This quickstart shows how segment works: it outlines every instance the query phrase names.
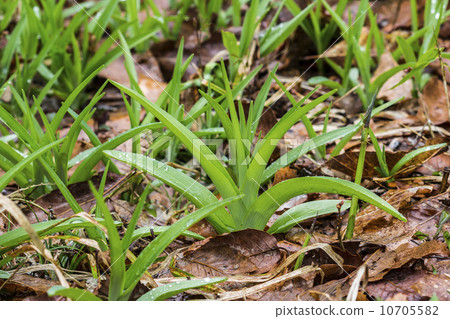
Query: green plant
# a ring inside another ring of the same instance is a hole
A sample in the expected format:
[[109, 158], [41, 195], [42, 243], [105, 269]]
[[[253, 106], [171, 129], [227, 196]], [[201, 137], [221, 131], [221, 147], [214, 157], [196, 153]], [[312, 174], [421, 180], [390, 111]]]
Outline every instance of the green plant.
[[[448, 145], [445, 143], [423, 147], [408, 153], [404, 156], [390, 169], [386, 161], [385, 148], [381, 149], [377, 139], [369, 124], [372, 117], [372, 111], [375, 100], [376, 93], [372, 99], [371, 103], [364, 119], [364, 126], [361, 135], [361, 143], [355, 177], [355, 183], [359, 185], [361, 183], [363, 172], [367, 145], [369, 136], [373, 144], [380, 166], [377, 170], [384, 177], [389, 177], [394, 175], [399, 172], [401, 168], [415, 157], [425, 152], [441, 148]], [[356, 214], [358, 209], [358, 197], [354, 196], [352, 199], [351, 205], [345, 238], [350, 239], [353, 237], [353, 230], [354, 230]]]
[[[172, 138], [173, 134], [164, 130], [164, 126], [160, 123], [155, 123], [155, 117], [151, 114], [147, 114], [141, 122], [140, 117], [141, 105], [133, 99], [130, 104], [127, 99], [123, 96], [125, 105], [130, 119], [130, 130], [116, 136], [105, 143], [101, 144], [95, 134], [89, 133], [89, 127], [83, 122], [83, 128], [90, 138], [94, 145], [94, 147], [83, 152], [72, 158], [68, 163], [68, 169], [80, 163], [69, 182], [71, 184], [89, 179], [92, 174], [92, 170], [97, 163], [104, 158], [103, 151], [108, 150], [112, 150], [129, 139], [133, 139], [133, 145], [132, 149], [134, 153], [141, 154], [142, 150], [140, 144], [140, 134], [146, 131], [152, 131], [152, 134], [155, 139], [150, 148], [146, 150], [151, 157], [156, 157], [166, 149], [166, 157], [168, 161], [175, 161], [178, 153], [179, 143], [176, 139]], [[192, 55], [183, 63], [182, 59], [183, 53], [183, 40], [182, 40], [178, 51], [173, 78], [159, 97], [156, 103], [188, 127], [203, 113], [209, 108], [205, 107], [206, 101], [196, 103], [189, 112], [185, 112], [183, 105], [179, 105], [180, 95], [183, 86], [181, 81], [182, 75], [186, 70], [192, 58]], [[134, 64], [130, 56], [130, 52], [125, 42], [122, 41], [125, 52], [125, 66], [128, 73], [132, 88], [138, 92], [142, 93], [137, 82], [137, 76]], [[123, 40], [123, 35], [119, 34], [120, 38]], [[242, 83], [248, 83], [246, 80]]]
[[[333, 89], [338, 89], [341, 96], [347, 93], [350, 89], [354, 88], [366, 110], [372, 97], [387, 80], [397, 73], [415, 65], [412, 63], [406, 63], [395, 67], [383, 73], [373, 80], [371, 74], [371, 69], [375, 64], [371, 56], [371, 48], [375, 45], [378, 61], [384, 50], [383, 36], [378, 28], [375, 16], [370, 9], [368, 0], [361, 1], [356, 15], [352, 21], [350, 15], [348, 23], [344, 22], [337, 11], [333, 10], [325, 0], [320, 0], [324, 7], [330, 14], [334, 22], [339, 28], [344, 39], [347, 45], [347, 52], [343, 68], [331, 60], [326, 58], [327, 62], [342, 80], [341, 84], [322, 76], [313, 77], [308, 81], [311, 85], [322, 84]], [[367, 40], [365, 46], [360, 46], [359, 41], [367, 14], [368, 14], [370, 22], [370, 28]], [[353, 60], [356, 60], [356, 64], [358, 68], [352, 68]], [[363, 86], [359, 86], [359, 77], [361, 77]]]
[[[429, 74], [423, 72], [426, 66], [438, 58], [437, 48], [433, 48], [433, 42], [446, 16], [445, 9], [449, 1], [426, 1], [423, 29], [418, 30], [418, 24], [415, 0], [411, 1], [411, 10], [414, 11], [412, 22], [414, 33], [409, 39], [397, 38], [398, 48], [391, 54], [397, 61], [402, 54], [406, 63], [397, 66], [385, 72], [372, 81], [371, 69], [375, 64], [370, 55], [372, 46], [375, 46], [378, 60], [384, 51], [383, 37], [377, 25], [375, 17], [370, 8], [368, 1], [361, 1], [353, 23], [350, 16], [348, 24], [339, 17], [342, 7], [338, 6], [335, 12], [325, 0], [319, 1], [331, 15], [334, 23], [339, 26], [342, 36], [347, 44], [347, 53], [343, 68], [336, 63], [329, 59], [325, 59], [332, 68], [342, 80], [341, 84], [322, 76], [317, 76], [310, 79], [309, 84], [322, 84], [333, 89], [338, 89], [340, 95], [346, 94], [353, 86], [366, 109], [372, 96], [390, 77], [403, 70], [410, 68], [412, 70], [395, 86], [397, 86], [412, 78], [416, 86], [416, 90], [422, 90], [429, 78]], [[370, 28], [365, 47], [361, 46], [358, 42], [367, 12], [370, 22]], [[313, 27], [306, 28], [308, 34], [313, 35], [316, 43], [320, 37], [316, 27], [318, 17], [313, 17], [311, 21]], [[359, 86], [358, 76], [361, 76], [363, 87]], [[351, 67], [354, 58], [358, 68]], [[422, 43], [418, 46], [417, 41], [422, 39]]]
[[[326, 25], [321, 24], [322, 5], [320, 1], [316, 1], [315, 9], [309, 12], [309, 19], [305, 19], [300, 25], [305, 32], [313, 42], [316, 47], [317, 53], [322, 54], [329, 45], [337, 29], [337, 25], [334, 20], [329, 21]], [[286, 6], [294, 16], [300, 13], [301, 9], [297, 5], [294, 0], [286, 0]], [[335, 11], [337, 15], [342, 16], [349, 0], [343, 0], [338, 2], [337, 6]], [[324, 64], [322, 59], [318, 59], [317, 62], [320, 74], [324, 72]]]
[[368, 133], [373, 144], [375, 149], [378, 161], [380, 165], [377, 171], [384, 177], [389, 177], [393, 176], [399, 172], [405, 164], [409, 162], [415, 157], [425, 152], [426, 152], [442, 148], [447, 146], [447, 143], [443, 143], [434, 145], [426, 146], [419, 148], [408, 153], [404, 156], [393, 166], [390, 169], [386, 161], [385, 148], [383, 144], [381, 148], [379, 143], [373, 131], [369, 128]]
[[[106, 205], [102, 197], [95, 188], [91, 184], [91, 188], [96, 198], [98, 207], [103, 215], [109, 240], [109, 249], [111, 261], [109, 290], [108, 299], [112, 301], [123, 300], [128, 300], [134, 288], [149, 267], [171, 242], [188, 228], [200, 220], [206, 217], [215, 210], [230, 204], [237, 200], [241, 197], [232, 198], [206, 206], [182, 218], [168, 228], [147, 245], [130, 267], [126, 270], [126, 253], [132, 241], [132, 235], [147, 196], [142, 197], [133, 214], [132, 218], [125, 234], [122, 239], [120, 237], [111, 214]], [[98, 301], [101, 299], [89, 292], [84, 290], [73, 288], [68, 288], [57, 286], [49, 290], [49, 295], [59, 295], [78, 300], [89, 300]], [[154, 295], [155, 299], [167, 297], [180, 291], [180, 287], [169, 285], [166, 287], [155, 291], [143, 296], [144, 299], [151, 299]], [[217, 279], [205, 280], [196, 282], [197, 287], [212, 283], [224, 281], [227, 278], [219, 278]], [[192, 288], [187, 284], [182, 285], [187, 289]]]
[[[290, 127], [309, 111], [334, 93], [330, 92], [303, 106], [306, 99], [310, 98], [314, 91], [295, 104], [289, 112], [251, 149], [249, 143], [255, 137], [256, 129], [267, 95], [269, 85], [265, 85], [257, 99], [251, 108], [249, 116], [245, 118], [242, 105], [238, 100], [237, 110], [223, 63], [222, 66], [225, 87], [224, 106], [204, 92], [200, 92], [214, 108], [221, 120], [230, 148], [229, 163], [231, 167], [231, 172], [225, 169], [220, 161], [210, 149], [188, 129], [172, 116], [135, 91], [115, 82], [112, 83], [125, 93], [135, 99], [148, 111], [161, 121], [184, 145], [192, 153], [216, 187], [222, 198], [231, 198], [241, 194], [246, 196], [229, 205], [229, 213], [222, 208], [207, 218], [220, 233], [247, 228], [264, 229], [268, 220], [279, 206], [287, 200], [298, 195], [311, 192], [328, 192], [351, 196], [356, 195], [360, 198], [383, 209], [403, 221], [407, 220], [389, 204], [362, 187], [343, 180], [325, 177], [310, 177], [296, 178], [279, 183], [259, 196], [259, 191], [265, 179], [266, 166], [278, 142]], [[201, 207], [217, 202], [217, 198], [203, 185], [177, 170], [158, 161], [141, 155], [114, 151], [106, 151], [107, 156], [123, 161], [160, 179], [180, 192], [197, 206]], [[315, 148], [335, 139], [335, 135], [333, 139], [323, 140], [321, 145], [314, 145]], [[290, 164], [277, 162], [279, 168]], [[295, 154], [299, 156], [299, 149], [294, 149]], [[330, 131], [328, 137], [333, 136]], [[345, 135], [349, 133], [341, 131]], [[228, 117], [226, 110], [230, 113]]]
[[[86, 78], [102, 65], [108, 65], [122, 54], [122, 47], [114, 47], [118, 40], [119, 33], [128, 31], [130, 35], [127, 41], [127, 45], [132, 48], [143, 43], [153, 36], [159, 27], [155, 24], [142, 28], [136, 34], [136, 21], [118, 21], [112, 18], [115, 11], [119, 9], [119, 0], [94, 2], [88, 2], [64, 8], [65, 1], [44, 0], [39, 3], [34, 0], [20, 1], [20, 19], [10, 36], [2, 55], [2, 73], [0, 77], [0, 84], [8, 78], [14, 56], [16, 56], [16, 69], [10, 79], [18, 92], [25, 91], [27, 97], [33, 88], [32, 83], [37, 79], [42, 79], [53, 82], [52, 93], [62, 99], [66, 99]], [[0, 27], [8, 26], [17, 1], [5, 12], [6, 18]], [[78, 108], [87, 100], [87, 95], [82, 91], [71, 107]], [[128, 18], [135, 15], [136, 11], [132, 9], [130, 4]], [[108, 33], [107, 29], [113, 25], [114, 32]], [[66, 26], [65, 19], [69, 17], [71, 18]], [[103, 42], [102, 36], [109, 35]], [[19, 110], [13, 109], [15, 113], [19, 114]]]
[[[269, 4], [270, 0], [259, 0], [255, 1], [251, 1], [250, 6], [245, 16], [239, 43], [234, 34], [227, 31], [222, 31], [222, 37], [224, 45], [228, 52], [230, 81], [234, 84], [238, 83], [248, 71], [250, 66], [251, 56], [253, 53], [251, 46], [256, 34], [258, 33], [259, 51], [261, 56], [265, 56], [277, 49], [294, 31], [308, 15], [315, 5], [315, 3], [310, 4], [303, 10], [298, 9], [293, 19], [276, 25], [279, 15], [285, 4], [285, 0], [278, 4], [278, 8], [268, 27], [262, 32], [258, 32], [261, 22], [270, 10]], [[219, 67], [219, 79], [221, 78]]]
[[[18, 263], [10, 263], [19, 256], [6, 254], [11, 250], [30, 241], [41, 240], [52, 240], [47, 238], [61, 239], [63, 243], [66, 240], [73, 242], [87, 243], [87, 238], [82, 239], [74, 230], [84, 229], [88, 234], [93, 230], [97, 230], [101, 233], [108, 233], [109, 245], [105, 237], [95, 237], [99, 245], [103, 244], [106, 250], [110, 250], [112, 258], [112, 283], [122, 282], [124, 284], [134, 285], [144, 273], [139, 276], [136, 270], [145, 272], [147, 267], [143, 267], [147, 262], [149, 266], [173, 239], [180, 235], [191, 236], [199, 240], [204, 238], [185, 229], [214, 210], [232, 201], [226, 201], [212, 205], [187, 216], [172, 226], [158, 226], [135, 229], [136, 223], [151, 188], [147, 188], [147, 191], [142, 194], [126, 232], [122, 240], [117, 241], [118, 233], [116, 229], [121, 223], [113, 221], [110, 213], [107, 209], [101, 196], [97, 193], [98, 207], [105, 218], [93, 218], [84, 212], [65, 219], [42, 222], [24, 227], [17, 228], [0, 236], [0, 254], [2, 258], [0, 265], [3, 269], [9, 268], [9, 271], [1, 271], [0, 276], [7, 278]], [[175, 285], [162, 286], [143, 297], [157, 300], [177, 293], [183, 290], [223, 281], [227, 278], [207, 279], [202, 281], [194, 280], [192, 284], [186, 283]], [[125, 271], [125, 258], [127, 250], [131, 243], [142, 237], [156, 235], [162, 235], [152, 242], [147, 250], [140, 255], [134, 262], [133, 275]], [[80, 300], [98, 300], [97, 297], [86, 291], [78, 289], [54, 286], [49, 291], [49, 295], [61, 295]], [[127, 300], [128, 289], [118, 289], [118, 285], [113, 285], [110, 292], [110, 299], [118, 298]], [[68, 249], [73, 252], [77, 247], [60, 244], [53, 248], [57, 250]], [[62, 263], [67, 259], [61, 252], [59, 259]], [[51, 235], [61, 232], [65, 235]], [[82, 255], [78, 258], [83, 258], [84, 252], [80, 251]], [[128, 285], [123, 287], [131, 289]], [[94, 279], [97, 274], [93, 273]]]
[[[430, 78], [429, 74], [423, 72], [426, 67], [435, 60], [439, 58], [439, 53], [443, 51], [436, 47], [435, 43], [441, 26], [445, 21], [446, 17], [446, 9], [448, 5], [448, 0], [442, 1], [433, 1], [427, 0], [425, 5], [424, 18], [424, 25], [421, 30], [417, 30], [418, 26], [418, 22], [417, 11], [412, 16], [412, 30], [421, 36], [414, 35], [407, 39], [401, 37], [397, 37], [398, 48], [393, 53], [393, 57], [398, 60], [402, 56], [407, 63], [413, 63], [411, 70], [402, 80], [399, 85], [412, 78], [416, 91], [422, 91], [425, 85]], [[415, 0], [411, 0], [411, 9], [412, 13], [416, 5]], [[422, 42], [419, 45], [417, 42], [421, 37]]]
[[[46, 86], [46, 91], [37, 98], [32, 106], [30, 106], [24, 92], [20, 95], [13, 86], [10, 86], [12, 93], [24, 116], [22, 123], [12, 116], [4, 107], [0, 105], [0, 121], [6, 125], [15, 135], [18, 139], [18, 143], [0, 141], [0, 147], [2, 151], [0, 158], [0, 167], [7, 173], [0, 178], [0, 189], [4, 188], [13, 178], [21, 188], [38, 184], [55, 183], [75, 211], [80, 212], [80, 208], [66, 187], [67, 183], [68, 162], [78, 136], [83, 127], [82, 123], [93, 115], [93, 106], [101, 99], [103, 87], [95, 94], [90, 102], [78, 116], [64, 139], [58, 139], [57, 131], [64, 116], [78, 95], [96, 74], [100, 70], [96, 70], [70, 94], [51, 121], [49, 122], [41, 107], [40, 103], [50, 86]], [[32, 194], [35, 196], [43, 195], [47, 186], [41, 186]], [[36, 118], [38, 112], [44, 125], [45, 132]], [[55, 147], [61, 143], [61, 147]]]

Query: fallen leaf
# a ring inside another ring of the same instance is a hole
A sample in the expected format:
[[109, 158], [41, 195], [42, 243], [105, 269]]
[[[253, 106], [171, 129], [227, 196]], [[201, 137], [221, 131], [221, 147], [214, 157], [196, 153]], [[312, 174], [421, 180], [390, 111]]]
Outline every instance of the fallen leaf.
[[196, 233], [206, 238], [210, 237], [214, 237], [217, 236], [217, 233], [213, 227], [206, 219], [202, 219], [202, 220], [198, 222], [189, 228], [188, 230]]
[[381, 250], [372, 255], [367, 263], [369, 274], [369, 281], [371, 282], [380, 280], [390, 271], [401, 267], [410, 261], [419, 259], [431, 255], [437, 255], [446, 258], [450, 258], [450, 252], [446, 244], [435, 240], [431, 241], [425, 242], [418, 246], [413, 246], [409, 243], [401, 244], [396, 250], [383, 252]]
[[297, 177], [297, 170], [293, 169], [292, 169], [289, 167], [285, 167], [280, 169], [275, 173], [274, 179], [272, 184], [273, 186], [283, 181]]
[[[13, 295], [16, 297], [21, 294], [26, 295], [31, 293], [42, 294], [46, 294], [48, 289], [55, 285], [59, 285], [59, 281], [50, 280], [46, 279], [39, 278], [29, 275], [24, 274], [22, 275], [16, 275], [11, 278], [2, 289], [9, 295]], [[4, 282], [4, 280], [0, 280], [0, 287]]]
[[[409, 28], [411, 25], [411, 15], [410, 2], [401, 0], [395, 1], [391, 1], [386, 0], [382, 1], [374, 2], [373, 9], [377, 17], [377, 22], [383, 26], [383, 30], [388, 33], [396, 29], [401, 28]], [[423, 14], [423, 9], [425, 4], [425, 0], [418, 0], [417, 5], [418, 15], [421, 21]]]
[[[344, 153], [336, 156], [332, 158], [325, 163], [326, 166], [339, 172], [346, 174], [354, 179], [358, 162], [359, 155], [359, 151], [348, 150]], [[365, 156], [364, 167], [362, 176], [365, 178], [381, 177], [380, 173], [375, 169], [375, 168], [380, 166], [375, 151], [367, 151]], [[386, 150], [386, 160], [390, 169], [407, 153], [402, 151], [394, 152]]]
[[303, 293], [308, 289], [312, 288], [314, 284], [314, 281], [318, 274], [318, 272], [311, 271], [303, 275], [292, 280], [286, 281], [279, 285], [251, 295], [246, 298], [246, 300], [261, 301], [296, 301], [298, 296]]
[[390, 190], [381, 196], [385, 200], [398, 210], [406, 215], [408, 219], [407, 223], [402, 222], [391, 215], [372, 205], [370, 205], [358, 214], [355, 221], [354, 237], [366, 243], [370, 243], [380, 245], [384, 245], [389, 250], [394, 250], [401, 244], [409, 242], [416, 231], [419, 230], [419, 222], [410, 219], [407, 209], [411, 207], [413, 197], [431, 192], [432, 186], [419, 186], [417, 187], [411, 187], [401, 190]]
[[417, 168], [417, 172], [425, 176], [430, 175], [431, 175], [436, 172], [441, 171], [447, 167], [450, 167], [450, 157], [447, 153], [443, 153], [436, 156], [430, 159], [425, 163], [418, 169]]
[[260, 274], [268, 272], [275, 267], [281, 256], [275, 237], [265, 232], [252, 229], [248, 229], [206, 239], [192, 246], [175, 259], [175, 267], [200, 278], [206, 277], [230, 275], [241, 275]]
[[[359, 151], [352, 150], [348, 150], [341, 154], [336, 156], [327, 161], [325, 165], [330, 168], [350, 176], [354, 179], [356, 174], [356, 170], [359, 157]], [[438, 154], [443, 148], [441, 148], [424, 152], [414, 157], [404, 164], [404, 166], [393, 176], [400, 177], [407, 176], [425, 163], [434, 156]], [[381, 177], [381, 175], [376, 168], [380, 167], [376, 152], [367, 150], [366, 152], [362, 177], [365, 178]], [[387, 150], [385, 152], [388, 169], [391, 170], [403, 157], [410, 152], [404, 151], [397, 151], [395, 152]], [[448, 142], [448, 138], [439, 136], [433, 139], [428, 139], [424, 146], [436, 145], [444, 142]]]

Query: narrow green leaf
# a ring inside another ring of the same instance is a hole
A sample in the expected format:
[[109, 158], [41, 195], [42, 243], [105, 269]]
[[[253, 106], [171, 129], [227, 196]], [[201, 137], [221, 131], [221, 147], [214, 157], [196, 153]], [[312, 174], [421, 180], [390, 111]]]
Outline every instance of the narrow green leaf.
[[[337, 205], [341, 203], [341, 200], [321, 200], [319, 201], [315, 201], [303, 203], [296, 206], [288, 210], [281, 215], [269, 229], [268, 232], [272, 234], [277, 233], [284, 233], [299, 223], [306, 220], [310, 218], [314, 218], [319, 216], [333, 213], [337, 213]], [[347, 199], [341, 207], [341, 211], [347, 210], [350, 206], [350, 201]]]
[[49, 296], [61, 296], [72, 299], [74, 301], [102, 301], [102, 300], [92, 293], [86, 290], [77, 288], [66, 288], [62, 286], [52, 286], [47, 292]]
[[279, 24], [271, 29], [270, 35], [265, 38], [264, 42], [261, 43], [260, 52], [262, 56], [266, 55], [273, 51], [290, 36], [303, 20], [305, 19], [316, 4], [314, 2], [309, 5], [298, 14], [294, 18], [289, 21]]
[[[31, 225], [34, 230], [40, 237], [42, 236], [74, 229], [82, 229], [87, 227], [91, 227], [96, 226], [91, 223], [80, 217], [71, 217], [73, 218], [50, 220], [37, 223]], [[22, 228], [16, 228], [0, 236], [0, 248], [3, 249], [8, 247], [13, 248], [18, 245], [30, 239], [28, 233]], [[101, 219], [96, 219], [99, 223], [103, 224], [105, 220]], [[120, 223], [116, 222], [117, 227]]]
[[425, 152], [429, 151], [434, 150], [448, 146], [448, 144], [446, 143], [440, 143], [442, 144], [433, 145], [422, 147], [413, 151], [410, 152], [404, 156], [403, 156], [401, 160], [397, 162], [394, 166], [390, 171], [391, 176], [396, 174], [403, 166], [415, 157]]
[[61, 143], [65, 139], [63, 138], [45, 146], [32, 153], [20, 162], [18, 163], [11, 169], [2, 176], [0, 178], [0, 189], [3, 190], [14, 177], [27, 166], [36, 160], [40, 158], [44, 154]]
[[393, 216], [405, 222], [406, 218], [387, 202], [363, 187], [348, 181], [329, 177], [301, 177], [287, 180], [277, 184], [259, 196], [253, 205], [248, 211], [241, 227], [243, 229], [250, 227], [263, 230], [267, 222], [276, 210], [281, 204], [294, 197], [302, 194], [311, 193], [330, 193], [348, 196], [356, 196], [360, 199], [382, 209]]
[[[111, 213], [105, 203], [103, 197], [95, 188], [91, 182], [89, 182], [90, 188], [96, 199], [96, 203], [97, 207], [102, 213], [108, 233], [110, 257], [111, 258], [109, 290], [109, 295], [108, 297], [110, 301], [115, 301], [119, 300], [124, 289], [125, 271], [125, 252], [121, 244], [121, 240], [117, 229], [113, 219]], [[124, 248], [128, 250], [128, 247]]]
[[190, 289], [199, 288], [203, 286], [208, 285], [214, 284], [226, 281], [228, 279], [225, 277], [220, 277], [216, 278], [208, 278], [179, 281], [161, 286], [155, 288], [138, 298], [138, 301], [160, 301], [165, 300], [172, 296]]
[[[154, 235], [158, 235], [167, 230], [171, 227], [169, 226], [151, 226], [147, 227], [142, 227], [137, 229], [133, 231], [130, 242], [132, 243], [137, 240], [144, 237], [150, 237]], [[206, 238], [194, 232], [186, 230], [186, 231], [182, 232], [181, 235], [191, 237], [198, 240], [202, 240]]]

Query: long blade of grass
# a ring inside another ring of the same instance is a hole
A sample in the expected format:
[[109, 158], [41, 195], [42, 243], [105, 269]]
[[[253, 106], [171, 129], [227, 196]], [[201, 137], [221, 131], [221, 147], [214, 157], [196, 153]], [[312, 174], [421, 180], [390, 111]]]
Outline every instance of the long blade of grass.
[[168, 299], [170, 297], [189, 289], [199, 288], [203, 286], [208, 285], [214, 284], [226, 281], [228, 279], [225, 277], [219, 277], [217, 278], [210, 278], [196, 279], [183, 281], [179, 281], [172, 284], [168, 284], [155, 288], [141, 296], [137, 301], [160, 301]]
[[356, 196], [361, 200], [365, 201], [383, 210], [402, 221], [406, 221], [406, 218], [391, 205], [379, 197], [363, 187], [348, 181], [329, 177], [302, 177], [284, 181], [277, 184], [258, 197], [253, 205], [248, 211], [241, 226], [242, 230], [248, 227], [259, 229], [264, 229], [267, 222], [276, 210], [281, 204], [294, 197], [302, 194], [318, 192], [323, 193], [330, 193], [348, 196]]
[[101, 299], [92, 293], [86, 290], [78, 288], [66, 288], [62, 286], [57, 285], [52, 287], [48, 289], [47, 294], [52, 297], [53, 296], [61, 296], [72, 299], [74, 301], [102, 301], [102, 299]]
[[[329, 214], [337, 212], [337, 205], [341, 203], [341, 200], [321, 200], [319, 201], [315, 201], [303, 203], [292, 208], [283, 213], [268, 230], [268, 233], [274, 234], [277, 233], [285, 233], [294, 226], [308, 219], [317, 217], [323, 215]], [[350, 201], [346, 200], [341, 208], [342, 212], [350, 207]]]
[[[82, 229], [88, 227], [92, 227], [95, 225], [90, 222], [80, 217], [71, 217], [61, 220], [62, 219], [51, 220], [30, 225], [34, 230], [40, 237], [51, 234], [55, 233], [69, 231], [67, 230]], [[29, 234], [22, 228], [16, 228], [0, 236], [0, 249], [9, 248], [13, 248], [30, 239]], [[96, 219], [100, 224], [104, 224], [104, 220], [98, 218]], [[118, 226], [121, 224], [116, 221], [116, 225]]]
[[[117, 229], [113, 219], [111, 213], [106, 205], [102, 196], [95, 188], [91, 182], [89, 184], [90, 188], [96, 199], [96, 204], [102, 213], [104, 219], [108, 234], [111, 263], [110, 270], [111, 270], [109, 288], [109, 300], [114, 301], [119, 300], [124, 288], [125, 274], [125, 258], [126, 256], [125, 251], [122, 246], [121, 240]], [[128, 247], [124, 248], [128, 250]]]

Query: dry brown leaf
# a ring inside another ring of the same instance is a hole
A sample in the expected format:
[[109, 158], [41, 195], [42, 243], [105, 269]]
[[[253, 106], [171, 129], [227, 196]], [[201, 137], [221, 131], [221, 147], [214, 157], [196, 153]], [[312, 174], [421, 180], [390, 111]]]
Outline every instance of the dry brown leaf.
[[[373, 9], [377, 15], [377, 19], [378, 23], [384, 25], [383, 30], [387, 32], [390, 32], [398, 28], [409, 28], [411, 25], [411, 16], [410, 1], [402, 0], [394, 1], [385, 0], [383, 1], [374, 2]], [[423, 14], [423, 9], [425, 4], [425, 0], [418, 0], [417, 5], [419, 20], [422, 20]]]
[[419, 228], [419, 222], [410, 219], [405, 209], [411, 206], [411, 199], [415, 196], [428, 193], [432, 191], [432, 186], [422, 186], [420, 187], [412, 187], [401, 190], [390, 190], [381, 196], [385, 200], [398, 210], [406, 215], [408, 222], [406, 223], [394, 218], [389, 214], [378, 208], [372, 205], [369, 206], [360, 212], [356, 218], [354, 234], [355, 238], [359, 239], [366, 243], [385, 245], [389, 251], [395, 249], [400, 245], [411, 240], [411, 238]]
[[371, 282], [380, 280], [390, 271], [401, 267], [410, 261], [419, 259], [431, 255], [437, 255], [446, 258], [450, 257], [450, 252], [446, 244], [435, 240], [422, 243], [420, 246], [413, 246], [412, 244], [408, 243], [403, 244], [393, 251], [387, 251], [385, 252], [379, 251], [372, 255], [367, 263], [369, 274], [369, 280]]
[[197, 277], [205, 277], [229, 275], [241, 275], [260, 274], [268, 272], [276, 266], [281, 257], [275, 237], [265, 232], [252, 229], [247, 229], [204, 240], [191, 247], [175, 260], [175, 267], [194, 275]]
[[[46, 294], [48, 289], [50, 289], [52, 286], [59, 285], [59, 281], [50, 280], [39, 278], [29, 275], [24, 274], [22, 275], [15, 275], [7, 282], [3, 288], [7, 293], [16, 296], [22, 294], [28, 294], [31, 292], [39, 294]], [[0, 286], [4, 284], [4, 280], [0, 280]]]
[[443, 153], [436, 156], [430, 159], [420, 167], [420, 168], [416, 170], [423, 175], [427, 176], [431, 175], [435, 172], [441, 171], [445, 168], [450, 166], [450, 157], [447, 153]]
[[275, 173], [275, 174], [273, 182], [273, 186], [283, 181], [297, 177], [297, 170], [293, 169], [292, 169], [289, 167], [285, 167], [280, 169]]
[[[326, 166], [340, 172], [350, 176], [354, 179], [359, 157], [359, 151], [351, 150], [347, 150], [343, 154], [335, 156], [325, 163]], [[408, 161], [394, 176], [399, 177], [407, 176], [425, 163], [434, 156], [440, 152], [443, 148], [441, 148], [421, 153]], [[363, 178], [368, 178], [379, 177], [381, 176], [377, 169], [380, 165], [375, 151], [370, 151], [368, 150], [365, 157], [363, 173]], [[403, 151], [399, 151], [393, 152], [386, 149], [386, 162], [389, 169], [391, 169], [409, 152]], [[445, 137], [440, 136], [427, 140], [424, 146], [436, 145], [444, 142], [448, 143], [449, 138]]]

